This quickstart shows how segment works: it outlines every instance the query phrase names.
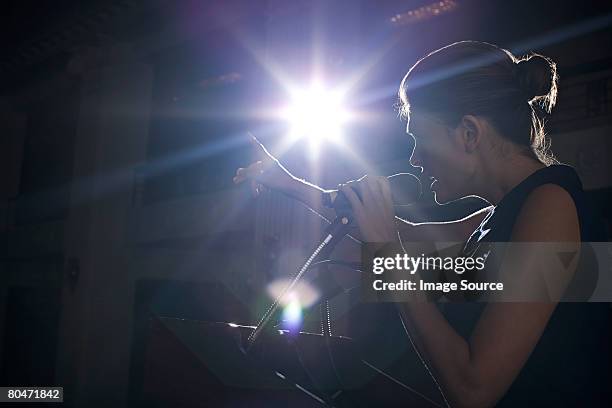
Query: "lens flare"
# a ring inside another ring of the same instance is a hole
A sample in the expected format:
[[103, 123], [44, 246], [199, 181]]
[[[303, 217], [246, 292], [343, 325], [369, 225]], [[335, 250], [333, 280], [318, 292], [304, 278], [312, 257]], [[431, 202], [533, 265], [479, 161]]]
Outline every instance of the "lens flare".
[[320, 294], [317, 289], [307, 282], [302, 281], [297, 283], [292, 289], [290, 293], [286, 293], [283, 297], [284, 290], [290, 285], [291, 279], [281, 278], [270, 283], [267, 288], [267, 293], [272, 299], [276, 299], [282, 296], [281, 301], [280, 299], [281, 306], [285, 307], [289, 305], [292, 301], [297, 300], [299, 303], [300, 307], [308, 308], [317, 302], [320, 297]]
[[303, 319], [302, 307], [298, 298], [298, 297], [293, 294], [289, 294], [288, 297], [291, 299], [284, 308], [282, 315], [283, 324], [283, 328], [292, 331], [299, 330], [301, 326]]
[[302, 326], [303, 320], [304, 310], [315, 304], [320, 297], [319, 293], [313, 286], [306, 282], [302, 281], [298, 283], [287, 292], [287, 289], [292, 281], [285, 278], [273, 281], [268, 287], [267, 291], [271, 298], [278, 299], [282, 308], [280, 329], [287, 330], [293, 333], [298, 333]]

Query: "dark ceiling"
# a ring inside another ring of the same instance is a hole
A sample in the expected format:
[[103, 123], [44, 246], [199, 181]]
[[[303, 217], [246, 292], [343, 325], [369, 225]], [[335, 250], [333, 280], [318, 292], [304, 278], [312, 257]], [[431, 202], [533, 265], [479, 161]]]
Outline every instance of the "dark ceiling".
[[[62, 67], [73, 53], [83, 47], [110, 44], [139, 36], [146, 36], [181, 23], [180, 16], [187, 10], [203, 26], [214, 26], [219, 15], [240, 14], [236, 24], [264, 25], [270, 16], [283, 15], [284, 11], [295, 5], [312, 4], [303, 0], [288, 2], [269, 0], [198, 1], [194, 0], [95, 0], [86, 2], [75, 0], [40, 1], [36, 0], [10, 0], [3, 2], [3, 12], [0, 17], [0, 37], [4, 52], [0, 64], [0, 86], [14, 85], [41, 71], [49, 71], [53, 66]], [[461, 11], [444, 19], [421, 23], [422, 27], [404, 28], [407, 33], [422, 33], [425, 26], [434, 26], [439, 21], [469, 37], [475, 31], [480, 36], [503, 44], [523, 39], [536, 33], [543, 33], [612, 12], [612, 2], [606, 1], [576, 2], [519, 0], [515, 1], [491, 0], [455, 0]], [[343, 18], [343, 10], [359, 7], [361, 11], [360, 29], [364, 31], [388, 23], [390, 16], [431, 3], [431, 0], [415, 0], [351, 1], [335, 1], [335, 6], [324, 5], [331, 15], [326, 18], [333, 24]], [[426, 44], [422, 36], [418, 40]]]

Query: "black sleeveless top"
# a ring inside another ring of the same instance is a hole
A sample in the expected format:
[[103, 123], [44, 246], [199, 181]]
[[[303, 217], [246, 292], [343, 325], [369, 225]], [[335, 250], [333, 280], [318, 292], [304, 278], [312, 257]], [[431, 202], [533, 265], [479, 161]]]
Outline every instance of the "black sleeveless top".
[[[521, 371], [503, 398], [498, 402], [498, 406], [610, 406], [611, 396], [612, 345], [611, 312], [609, 303], [568, 303], [560, 302], [553, 313], [538, 343]], [[588, 207], [582, 185], [574, 169], [565, 165], [552, 165], [536, 171], [511, 190], [486, 217], [467, 242], [466, 248], [473, 248], [488, 242], [509, 242], [516, 219], [529, 194], [537, 187], [546, 184], [556, 184], [565, 189], [574, 200], [579, 218], [582, 242], [605, 241], [605, 234]], [[487, 303], [473, 303], [449, 304], [442, 311], [452, 326], [468, 339]]]

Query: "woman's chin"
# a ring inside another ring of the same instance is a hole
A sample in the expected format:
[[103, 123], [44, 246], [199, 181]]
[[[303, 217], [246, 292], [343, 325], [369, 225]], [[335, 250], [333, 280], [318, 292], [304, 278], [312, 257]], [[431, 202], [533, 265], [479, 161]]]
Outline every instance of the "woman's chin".
[[448, 202], [445, 198], [444, 195], [440, 194], [438, 191], [432, 190], [433, 192], [434, 201], [438, 204], [442, 205]]
[[433, 194], [435, 203], [440, 204], [440, 205], [448, 203], [456, 199], [456, 198], [440, 187], [438, 182], [436, 182], [432, 189]]

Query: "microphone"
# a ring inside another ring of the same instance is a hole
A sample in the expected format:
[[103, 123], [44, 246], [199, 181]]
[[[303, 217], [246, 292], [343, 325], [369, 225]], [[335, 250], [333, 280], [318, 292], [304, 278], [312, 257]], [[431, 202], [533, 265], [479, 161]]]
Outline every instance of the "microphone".
[[[408, 206], [418, 201], [422, 194], [422, 188], [421, 183], [417, 176], [410, 173], [398, 173], [387, 177], [389, 181], [392, 197], [394, 207]], [[338, 215], [343, 214], [350, 214], [352, 210], [350, 203], [344, 194], [338, 190], [334, 190], [323, 194], [323, 202], [326, 206], [334, 209]], [[361, 194], [356, 188], [354, 190], [357, 196], [362, 199]]]

